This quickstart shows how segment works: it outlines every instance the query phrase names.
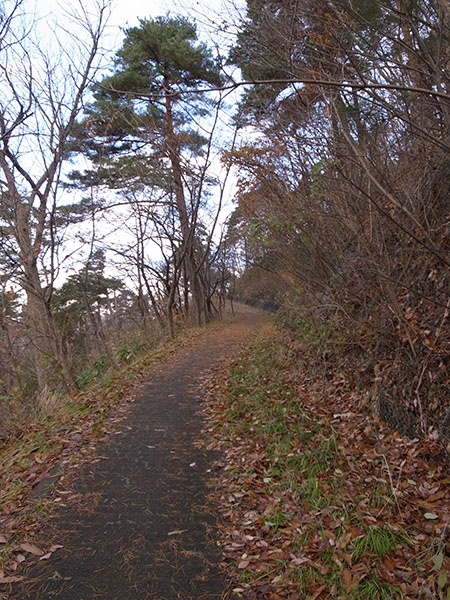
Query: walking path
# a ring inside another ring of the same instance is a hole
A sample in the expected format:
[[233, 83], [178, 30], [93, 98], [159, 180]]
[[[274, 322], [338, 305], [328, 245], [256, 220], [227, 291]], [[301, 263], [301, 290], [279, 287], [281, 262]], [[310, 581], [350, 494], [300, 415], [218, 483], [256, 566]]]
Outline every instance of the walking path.
[[267, 317], [249, 309], [241, 320], [207, 331], [189, 347], [182, 348], [164, 363], [157, 374], [150, 377], [117, 432], [98, 452], [106, 459], [82, 468], [74, 492], [82, 494], [83, 500], [78, 507], [62, 508], [50, 524], [52, 539], [65, 545], [47, 561], [41, 561], [28, 572], [26, 582], [14, 588], [14, 600], [176, 600], [213, 600], [228, 597], [227, 584], [222, 578], [219, 567], [220, 554], [213, 540], [208, 539], [208, 532], [215, 523], [214, 507], [206, 505], [207, 483], [213, 457], [194, 445], [201, 433], [202, 421], [198, 411], [198, 381], [201, 373], [238, 351], [239, 345]]

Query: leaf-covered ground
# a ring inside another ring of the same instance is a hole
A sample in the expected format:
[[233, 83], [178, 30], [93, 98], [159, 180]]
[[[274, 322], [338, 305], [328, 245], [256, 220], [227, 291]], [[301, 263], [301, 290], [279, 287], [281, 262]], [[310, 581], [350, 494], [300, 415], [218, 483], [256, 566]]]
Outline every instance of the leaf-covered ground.
[[312, 367], [300, 347], [270, 328], [229, 367], [224, 367], [222, 375], [212, 374], [205, 379], [205, 408], [208, 448], [219, 450], [222, 456], [216, 501], [221, 505], [223, 524], [221, 533], [226, 565], [235, 582], [234, 591], [240, 597], [250, 599], [324, 600], [328, 598], [363, 600], [444, 599], [450, 598], [448, 579], [450, 564], [447, 545], [449, 521], [449, 478], [436, 441], [408, 439], [391, 430], [375, 416], [365, 395], [351, 388], [345, 373], [337, 372], [325, 377]]
[[112, 434], [124, 417], [133, 402], [143, 376], [151, 367], [155, 368], [164, 360], [169, 360], [176, 350], [188, 348], [200, 334], [200, 330], [191, 330], [181, 334], [175, 341], [169, 340], [153, 351], [129, 364], [125, 364], [120, 370], [90, 387], [87, 392], [61, 399], [48, 413], [38, 414], [25, 423], [20, 436], [5, 441], [0, 448], [0, 584], [10, 584], [22, 579], [18, 572], [30, 559], [46, 557], [61, 549], [61, 544], [50, 543], [42, 550], [30, 552], [25, 549], [33, 538], [41, 536], [49, 516], [61, 505], [77, 502], [80, 496], [69, 491], [61, 495], [57, 493], [55, 483], [70, 487], [71, 480], [76, 477], [77, 470], [84, 463], [98, 462], [103, 459], [95, 454], [97, 446]]
[[[205, 369], [239, 350], [241, 342], [267, 317], [250, 309], [236, 321], [213, 325], [168, 345], [122, 373], [117, 373], [104, 395], [94, 388], [88, 396], [73, 398], [68, 406], [45, 421], [36, 421], [21, 439], [13, 440], [2, 449], [0, 505], [0, 599], [28, 600], [105, 598], [109, 600], [223, 598], [229, 595], [218, 564], [220, 560], [215, 543], [207, 539], [207, 524], [215, 522], [215, 511], [205, 503], [210, 463], [208, 453], [193, 445], [201, 430], [201, 417], [198, 413], [198, 377]], [[136, 374], [147, 368], [144, 382], [141, 377], [136, 388]]]

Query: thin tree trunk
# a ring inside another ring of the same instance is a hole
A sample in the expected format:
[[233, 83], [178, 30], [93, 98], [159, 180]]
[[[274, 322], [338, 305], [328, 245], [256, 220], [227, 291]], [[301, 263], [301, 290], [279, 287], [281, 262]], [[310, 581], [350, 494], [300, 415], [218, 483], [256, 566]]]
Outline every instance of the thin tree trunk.
[[180, 160], [178, 140], [174, 130], [173, 121], [172, 101], [170, 91], [170, 81], [166, 78], [165, 82], [166, 132], [166, 143], [171, 163], [175, 186], [175, 196], [185, 251], [185, 264], [188, 277], [192, 287], [191, 291], [193, 300], [195, 318], [197, 325], [202, 325], [202, 292], [195, 262], [193, 245], [194, 239], [194, 235], [189, 223], [189, 219], [186, 205]]
[[[69, 391], [75, 391], [77, 387], [63, 344], [63, 337], [57, 326], [50, 308], [49, 300], [40, 285], [38, 274], [26, 269], [27, 281], [26, 289], [27, 297], [26, 316], [33, 348], [34, 361], [39, 392], [43, 391], [55, 377], [55, 374], [61, 378]], [[58, 368], [55, 370], [55, 363]]]

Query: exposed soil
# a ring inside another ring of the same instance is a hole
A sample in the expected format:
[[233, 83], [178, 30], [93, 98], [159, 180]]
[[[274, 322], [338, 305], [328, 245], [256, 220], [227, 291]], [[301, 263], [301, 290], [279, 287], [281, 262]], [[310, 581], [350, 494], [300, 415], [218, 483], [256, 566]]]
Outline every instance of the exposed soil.
[[188, 348], [183, 348], [146, 381], [139, 396], [111, 439], [98, 449], [102, 460], [85, 465], [80, 471], [72, 493], [82, 495], [78, 505], [61, 508], [49, 523], [48, 537], [55, 543], [64, 545], [47, 561], [39, 561], [29, 569], [24, 582], [15, 585], [8, 598], [19, 600], [92, 600], [98, 598], [110, 600], [168, 600], [183, 599], [210, 600], [230, 597], [229, 587], [220, 570], [220, 553], [211, 534], [216, 520], [215, 507], [207, 504], [208, 486], [213, 456], [195, 444], [201, 435], [202, 419], [199, 413], [199, 379], [204, 371], [237, 351], [240, 344], [268, 317], [258, 311], [247, 310], [243, 319], [220, 328], [207, 331]]

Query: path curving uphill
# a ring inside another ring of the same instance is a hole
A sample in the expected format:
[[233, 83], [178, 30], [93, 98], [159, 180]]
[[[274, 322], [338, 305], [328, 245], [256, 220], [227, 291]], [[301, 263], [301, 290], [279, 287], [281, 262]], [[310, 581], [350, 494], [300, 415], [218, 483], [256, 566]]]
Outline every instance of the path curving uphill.
[[46, 561], [40, 561], [28, 572], [26, 580], [18, 586], [10, 597], [16, 600], [213, 600], [228, 597], [227, 586], [219, 568], [220, 556], [216, 544], [207, 536], [215, 522], [214, 507], [207, 506], [207, 481], [213, 457], [194, 444], [201, 434], [202, 420], [199, 414], [198, 382], [203, 372], [239, 350], [240, 345], [269, 317], [259, 311], [244, 308], [239, 320], [207, 331], [191, 344], [170, 356], [146, 382], [128, 414], [110, 440], [99, 448], [99, 452], [105, 459], [83, 467], [73, 491], [84, 499], [75, 507], [62, 508], [50, 523], [51, 537], [65, 546]]

